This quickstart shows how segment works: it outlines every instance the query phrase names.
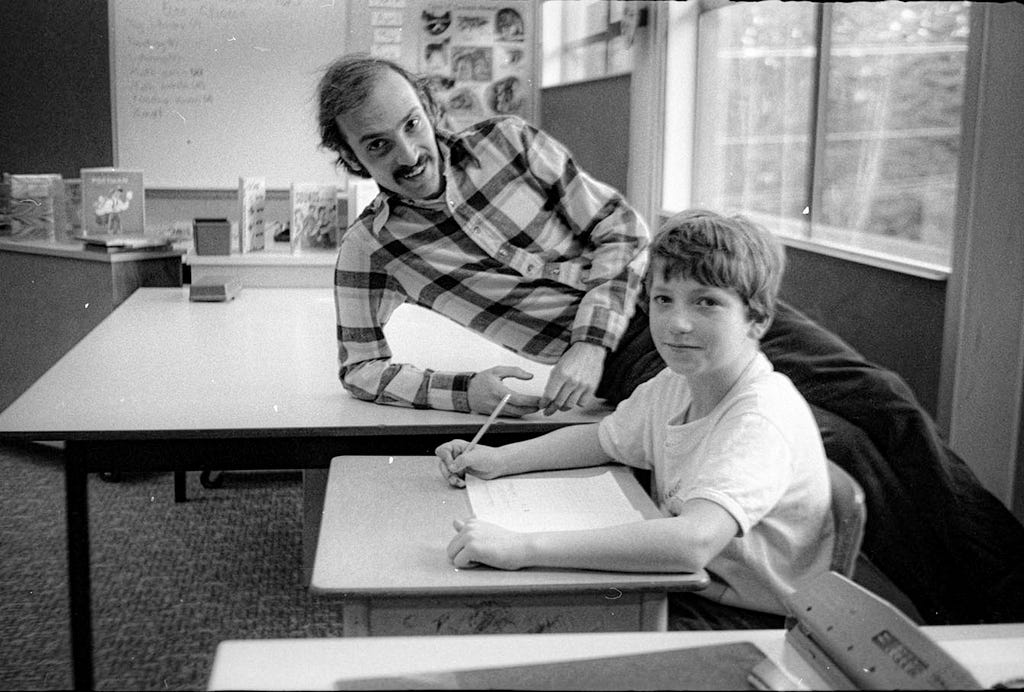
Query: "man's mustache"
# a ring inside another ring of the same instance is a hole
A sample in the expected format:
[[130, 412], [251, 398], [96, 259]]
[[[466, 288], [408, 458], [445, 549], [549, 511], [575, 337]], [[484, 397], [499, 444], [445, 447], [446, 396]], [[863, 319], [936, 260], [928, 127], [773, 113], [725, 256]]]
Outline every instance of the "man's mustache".
[[416, 169], [420, 167], [430, 160], [430, 158], [427, 154], [422, 154], [413, 165], [407, 166], [401, 166], [396, 168], [393, 174], [395, 178], [406, 176]]

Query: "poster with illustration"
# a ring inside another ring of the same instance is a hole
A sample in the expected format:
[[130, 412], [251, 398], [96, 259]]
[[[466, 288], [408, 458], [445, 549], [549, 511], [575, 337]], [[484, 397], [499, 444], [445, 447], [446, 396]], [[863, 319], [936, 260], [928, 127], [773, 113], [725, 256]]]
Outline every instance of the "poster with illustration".
[[500, 3], [427, 2], [421, 6], [417, 17], [418, 55], [417, 71], [429, 77], [445, 113], [445, 126], [456, 130], [483, 119], [501, 115], [516, 115], [532, 121], [535, 111], [532, 17], [530, 3], [512, 1]]

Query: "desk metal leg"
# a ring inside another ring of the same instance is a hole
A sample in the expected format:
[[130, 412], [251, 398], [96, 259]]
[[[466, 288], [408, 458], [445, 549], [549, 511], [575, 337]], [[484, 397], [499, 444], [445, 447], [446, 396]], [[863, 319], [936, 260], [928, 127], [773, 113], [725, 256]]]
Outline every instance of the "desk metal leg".
[[355, 637], [370, 636], [370, 604], [368, 599], [351, 598], [342, 605], [343, 637]]
[[666, 592], [641, 594], [640, 613], [640, 631], [668, 631], [668, 597]]
[[75, 690], [91, 690], [94, 686], [90, 567], [88, 517], [88, 476], [84, 460], [77, 453], [73, 445], [67, 445], [65, 460], [65, 480], [68, 559], [71, 647], [73, 670], [73, 682]]

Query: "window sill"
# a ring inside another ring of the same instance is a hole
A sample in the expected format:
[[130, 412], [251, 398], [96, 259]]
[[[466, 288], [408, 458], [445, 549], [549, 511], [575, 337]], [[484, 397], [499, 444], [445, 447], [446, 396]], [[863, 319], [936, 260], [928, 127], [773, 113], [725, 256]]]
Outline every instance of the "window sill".
[[855, 248], [781, 234], [777, 234], [781, 242], [786, 246], [879, 268], [937, 281], [947, 281], [951, 272], [949, 268], [941, 265], [908, 259], [861, 248]]

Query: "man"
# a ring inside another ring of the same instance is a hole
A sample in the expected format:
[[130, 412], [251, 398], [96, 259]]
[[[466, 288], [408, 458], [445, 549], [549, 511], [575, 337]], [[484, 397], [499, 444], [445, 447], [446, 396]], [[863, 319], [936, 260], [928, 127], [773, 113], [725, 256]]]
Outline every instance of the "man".
[[[355, 397], [386, 404], [490, 413], [506, 393], [513, 394], [502, 414], [518, 417], [541, 409], [550, 414], [602, 398], [614, 404], [661, 367], [649, 342], [645, 314], [634, 310], [646, 261], [649, 228], [618, 192], [581, 171], [563, 145], [516, 117], [488, 120], [456, 134], [435, 127], [439, 112], [430, 94], [415, 77], [393, 62], [362, 56], [346, 56], [327, 68], [319, 88], [321, 142], [351, 174], [374, 178], [382, 192], [346, 233], [339, 252], [335, 283], [341, 380]], [[503, 378], [530, 378], [522, 369], [499, 365], [480, 372], [444, 373], [393, 362], [382, 329], [395, 308], [405, 302], [423, 305], [530, 359], [554, 365], [541, 397], [510, 391]], [[653, 354], [647, 359], [634, 357], [639, 350]]]

